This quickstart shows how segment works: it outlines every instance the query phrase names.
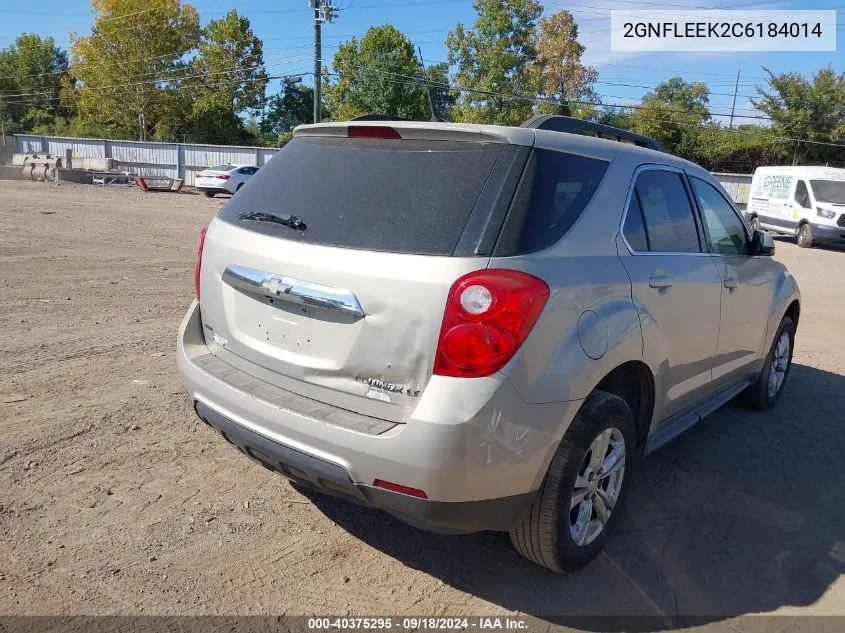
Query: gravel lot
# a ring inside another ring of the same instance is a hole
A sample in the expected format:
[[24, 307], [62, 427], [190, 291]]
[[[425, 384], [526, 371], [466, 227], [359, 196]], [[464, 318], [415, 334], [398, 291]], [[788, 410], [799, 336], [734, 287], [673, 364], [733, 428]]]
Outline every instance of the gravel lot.
[[[0, 614], [178, 614], [531, 615], [581, 628], [592, 628], [585, 615], [656, 615], [663, 627], [684, 623], [683, 616], [701, 616], [723, 627], [734, 616], [757, 613], [845, 615], [845, 434], [845, 250], [800, 250], [789, 240], [779, 240], [777, 257], [788, 264], [801, 285], [804, 301], [791, 379], [779, 407], [771, 414], [754, 414], [731, 404], [646, 461], [635, 479], [627, 510], [605, 554], [580, 573], [560, 577], [521, 560], [500, 533], [448, 538], [415, 531], [382, 514], [320, 497], [307, 500], [282, 480], [244, 458], [196, 419], [178, 384], [174, 356], [176, 329], [193, 295], [192, 273], [198, 231], [225, 202], [197, 195], [143, 194], [134, 189], [1, 181], [0, 192], [0, 416]], [[745, 619], [736, 623], [735, 630], [762, 630]]]

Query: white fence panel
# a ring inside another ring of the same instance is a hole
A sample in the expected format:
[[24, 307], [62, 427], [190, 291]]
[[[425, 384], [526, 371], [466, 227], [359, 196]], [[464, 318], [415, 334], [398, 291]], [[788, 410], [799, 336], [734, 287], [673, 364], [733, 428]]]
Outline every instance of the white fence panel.
[[752, 178], [752, 174], [720, 173], [712, 173], [720, 182], [736, 205], [743, 209], [747, 205], [749, 198], [749, 192]]
[[43, 146], [42, 137], [38, 136], [25, 136], [19, 135], [15, 137], [15, 153], [24, 153], [43, 152]]
[[111, 157], [121, 163], [142, 166], [171, 166], [176, 167], [178, 160], [178, 149], [176, 144], [150, 143], [119, 141], [111, 141]]
[[261, 148], [258, 153], [258, 167], [262, 166], [275, 156], [279, 151], [279, 149], [267, 148]]
[[258, 148], [241, 147], [208, 146], [202, 145], [185, 145], [185, 165], [189, 168], [207, 168], [215, 165], [228, 164], [234, 164], [257, 166], [257, 160]]
[[50, 153], [64, 158], [67, 150], [71, 150], [73, 157], [94, 158], [105, 158], [104, 145], [101, 141], [89, 139], [78, 139], [50, 138], [46, 138], [48, 151]]

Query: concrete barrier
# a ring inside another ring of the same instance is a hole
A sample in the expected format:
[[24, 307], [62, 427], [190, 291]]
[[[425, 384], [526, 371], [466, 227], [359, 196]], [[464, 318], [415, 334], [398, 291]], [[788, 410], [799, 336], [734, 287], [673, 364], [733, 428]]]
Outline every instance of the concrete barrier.
[[26, 180], [21, 167], [6, 166], [0, 165], [0, 180]]

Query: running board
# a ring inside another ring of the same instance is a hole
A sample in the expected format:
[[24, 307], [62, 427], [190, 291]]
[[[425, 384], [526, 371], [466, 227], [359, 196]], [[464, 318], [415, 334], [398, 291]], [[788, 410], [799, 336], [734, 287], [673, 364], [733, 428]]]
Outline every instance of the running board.
[[668, 443], [686, 431], [706, 417], [723, 406], [749, 386], [752, 382], [750, 378], [745, 378], [727, 386], [708, 399], [687, 410], [683, 411], [668, 418], [659, 425], [656, 432], [647, 440], [644, 454], [648, 454]]

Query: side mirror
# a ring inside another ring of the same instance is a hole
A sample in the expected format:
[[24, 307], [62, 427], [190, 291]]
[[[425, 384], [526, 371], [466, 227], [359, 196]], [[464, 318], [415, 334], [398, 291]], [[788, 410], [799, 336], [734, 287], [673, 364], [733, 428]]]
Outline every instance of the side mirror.
[[751, 242], [751, 254], [757, 256], [773, 256], [775, 253], [775, 244], [771, 235], [767, 232], [759, 230], [755, 230]]

